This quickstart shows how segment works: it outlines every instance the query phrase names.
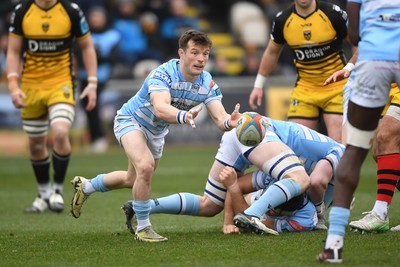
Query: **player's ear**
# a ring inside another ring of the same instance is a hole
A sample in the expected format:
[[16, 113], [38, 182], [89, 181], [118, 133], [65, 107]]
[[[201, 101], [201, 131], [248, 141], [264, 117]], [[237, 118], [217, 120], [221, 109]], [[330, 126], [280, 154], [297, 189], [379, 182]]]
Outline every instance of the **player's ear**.
[[180, 49], [179, 47], [178, 52], [179, 57], [182, 57], [184, 55], [184, 51], [181, 47]]

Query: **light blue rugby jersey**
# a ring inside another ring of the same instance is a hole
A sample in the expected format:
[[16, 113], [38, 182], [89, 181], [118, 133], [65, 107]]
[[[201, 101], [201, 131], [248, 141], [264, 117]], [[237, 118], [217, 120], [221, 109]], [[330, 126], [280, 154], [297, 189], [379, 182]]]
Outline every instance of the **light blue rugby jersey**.
[[353, 2], [361, 4], [360, 15], [360, 24], [359, 33], [361, 37], [361, 41], [358, 44], [359, 53], [358, 60], [382, 60], [397, 61], [399, 56], [400, 36], [400, 0], [349, 0], [349, 2]]
[[316, 163], [320, 160], [325, 158], [329, 160], [335, 170], [343, 154], [345, 149], [344, 145], [340, 144], [329, 137], [309, 128], [308, 128], [298, 123], [268, 119], [271, 121], [273, 130], [280, 140], [289, 146], [297, 156], [301, 159], [306, 170], [309, 174], [314, 168]]
[[[331, 162], [334, 172], [339, 161], [343, 154], [345, 147], [332, 139], [306, 127], [292, 122], [274, 120], [267, 118], [271, 125], [268, 129], [263, 142], [268, 142], [281, 141], [291, 148], [293, 151], [302, 161], [306, 171], [310, 174], [319, 160], [323, 159], [327, 159]], [[238, 171], [244, 172], [253, 164], [246, 158], [254, 148], [242, 145], [237, 139], [234, 129], [224, 133], [216, 156], [216, 160], [225, 165], [233, 166]]]
[[161, 92], [165, 91], [170, 93], [171, 97], [171, 105], [178, 109], [187, 111], [201, 103], [207, 104], [215, 100], [221, 101], [222, 95], [219, 87], [212, 79], [210, 73], [203, 71], [201, 75], [193, 82], [187, 82], [183, 76], [179, 69], [180, 64], [178, 59], [172, 59], [164, 63], [154, 70], [148, 75], [139, 91], [122, 106], [118, 113], [122, 115], [133, 116], [142, 126], [146, 128], [155, 135], [164, 134], [170, 123], [156, 117], [154, 113], [154, 108], [150, 100], [150, 93], [155, 92]]
[[[306, 231], [313, 230], [318, 220], [316, 214], [316, 210], [314, 205], [307, 196], [304, 200], [302, 206], [296, 211], [292, 213], [288, 212], [288, 215], [271, 216], [264, 214], [261, 218], [271, 218], [275, 219], [274, 228], [279, 232], [287, 232]], [[253, 183], [258, 191], [252, 193], [252, 202], [257, 201], [265, 191], [268, 188], [278, 180], [268, 175], [263, 172], [258, 170], [258, 171], [253, 172], [252, 177]]]

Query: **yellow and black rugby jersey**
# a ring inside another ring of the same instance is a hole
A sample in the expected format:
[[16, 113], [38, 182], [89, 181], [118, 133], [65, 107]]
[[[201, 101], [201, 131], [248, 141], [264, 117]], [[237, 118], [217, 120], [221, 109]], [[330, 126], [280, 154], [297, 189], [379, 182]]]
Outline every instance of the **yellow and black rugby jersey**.
[[318, 85], [322, 85], [327, 78], [336, 71], [342, 69], [346, 61], [343, 50], [342, 44], [343, 40], [347, 35], [347, 13], [338, 6], [330, 3], [322, 2], [317, 2], [316, 10], [307, 17], [303, 17], [297, 14], [294, 4], [288, 8], [278, 13], [272, 25], [271, 40], [279, 45], [287, 44], [293, 51], [299, 79]]
[[11, 18], [10, 35], [18, 36], [23, 38], [24, 57], [24, 61], [22, 82], [30, 84], [35, 84], [40, 83], [44, 88], [52, 86], [67, 79], [72, 81], [73, 77], [72, 66], [72, 54], [73, 42], [75, 38], [85, 38], [90, 34], [89, 27], [83, 14], [78, 5], [67, 0], [59, 0], [54, 6], [47, 10], [45, 10], [35, 4], [34, 0], [29, 0], [17, 5]]

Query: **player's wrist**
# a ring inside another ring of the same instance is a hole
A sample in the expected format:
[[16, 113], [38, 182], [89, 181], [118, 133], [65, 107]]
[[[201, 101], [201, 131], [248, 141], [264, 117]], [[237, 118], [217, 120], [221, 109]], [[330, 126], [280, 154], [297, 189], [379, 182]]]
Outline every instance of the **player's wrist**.
[[9, 88], [18, 87], [19, 78], [19, 74], [16, 72], [11, 72], [7, 74], [7, 77]]
[[186, 123], [187, 113], [188, 113], [187, 111], [179, 110], [176, 116], [176, 120], [178, 124], [184, 124]]
[[19, 77], [19, 74], [16, 72], [11, 72], [7, 74], [7, 78], [8, 80], [13, 79], [17, 79], [18, 81]]
[[88, 76], [87, 80], [89, 84], [90, 83], [96, 83], [97, 85], [98, 79], [96, 76]]
[[260, 89], [264, 88], [266, 81], [267, 81], [267, 77], [258, 73], [256, 77], [256, 79], [254, 83], [254, 88], [262, 88]]
[[87, 87], [91, 89], [97, 89], [97, 85], [98, 79], [96, 76], [88, 76], [87, 80], [88, 84]]
[[230, 118], [226, 119], [223, 123], [223, 126], [225, 131], [229, 131], [233, 129], [233, 128], [230, 124]]
[[343, 69], [348, 71], [351, 72], [355, 67], [356, 66], [352, 63], [350, 62], [346, 64], [343, 68]]

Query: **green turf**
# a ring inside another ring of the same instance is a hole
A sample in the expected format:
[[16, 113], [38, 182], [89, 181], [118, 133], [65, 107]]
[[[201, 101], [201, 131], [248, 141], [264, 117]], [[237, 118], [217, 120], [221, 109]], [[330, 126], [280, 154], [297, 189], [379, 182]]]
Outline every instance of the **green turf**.
[[[321, 266], [314, 259], [320, 251], [326, 236], [326, 232], [291, 233], [274, 236], [259, 236], [252, 234], [244, 234], [237, 236], [228, 236], [221, 233], [222, 221], [221, 214], [212, 218], [168, 215], [152, 215], [151, 220], [156, 230], [170, 239], [167, 243], [153, 244], [136, 242], [124, 226], [124, 216], [119, 207], [132, 196], [129, 190], [120, 190], [92, 195], [84, 207], [81, 218], [75, 219], [68, 215], [69, 203], [72, 193], [69, 181], [75, 174], [91, 177], [99, 173], [126, 168], [127, 164], [122, 149], [114, 149], [105, 155], [73, 154], [64, 192], [67, 210], [60, 214], [48, 212], [39, 215], [23, 214], [23, 209], [32, 203], [36, 193], [36, 187], [29, 162], [27, 157], [0, 157], [0, 266], [244, 266]], [[163, 158], [153, 180], [153, 197], [159, 197], [178, 192], [190, 192], [202, 194], [207, 177], [217, 149], [217, 145], [204, 146], [166, 147]], [[364, 235], [347, 232], [345, 243], [343, 266], [400, 266], [400, 233], [368, 234]], [[370, 156], [363, 169], [362, 181], [356, 193], [357, 201], [351, 219], [359, 218], [362, 212], [371, 209], [375, 198], [375, 165]], [[400, 224], [400, 200], [396, 195], [390, 213], [391, 225]]]

